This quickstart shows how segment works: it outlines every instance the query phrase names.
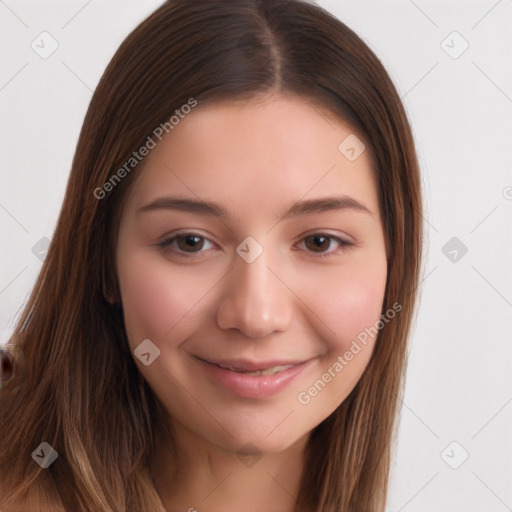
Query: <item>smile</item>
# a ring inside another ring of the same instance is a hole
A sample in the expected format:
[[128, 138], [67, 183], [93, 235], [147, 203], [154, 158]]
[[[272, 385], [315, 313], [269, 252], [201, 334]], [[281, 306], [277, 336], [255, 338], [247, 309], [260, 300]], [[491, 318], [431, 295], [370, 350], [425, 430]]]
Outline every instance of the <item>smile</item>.
[[267, 398], [277, 394], [291, 384], [296, 377], [312, 366], [316, 359], [301, 361], [280, 361], [252, 362], [238, 360], [234, 361], [208, 361], [195, 356], [193, 357], [205, 371], [208, 378], [214, 385], [243, 398], [251, 398], [258, 399]]
[[221, 368], [249, 375], [268, 375], [275, 374], [293, 367], [294, 365], [284, 365], [286, 366], [281, 365], [273, 366], [263, 370], [247, 371], [249, 370], [236, 369], [232, 367], [228, 367], [221, 365], [217, 365]]

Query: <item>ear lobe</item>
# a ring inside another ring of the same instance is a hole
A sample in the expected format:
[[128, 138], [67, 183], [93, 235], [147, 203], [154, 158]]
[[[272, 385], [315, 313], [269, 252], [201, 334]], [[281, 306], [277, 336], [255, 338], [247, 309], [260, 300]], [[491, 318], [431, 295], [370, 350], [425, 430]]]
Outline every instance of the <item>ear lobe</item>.
[[111, 288], [112, 288], [112, 284], [110, 279], [108, 284], [106, 280], [105, 272], [102, 272], [102, 290], [104, 298], [109, 304], [114, 305], [119, 304], [121, 301], [118, 293], [112, 293]]
[[8, 349], [4, 348], [0, 348], [0, 388], [5, 384], [9, 383], [14, 378], [16, 371], [16, 362], [13, 355]]
[[116, 299], [104, 289], [103, 290], [103, 295], [105, 299], [109, 304], [114, 305], [119, 301], [114, 300]]
[[117, 294], [114, 294], [110, 293], [108, 289], [104, 286], [103, 289], [103, 295], [106, 301], [111, 305], [115, 305], [120, 304], [120, 300]]

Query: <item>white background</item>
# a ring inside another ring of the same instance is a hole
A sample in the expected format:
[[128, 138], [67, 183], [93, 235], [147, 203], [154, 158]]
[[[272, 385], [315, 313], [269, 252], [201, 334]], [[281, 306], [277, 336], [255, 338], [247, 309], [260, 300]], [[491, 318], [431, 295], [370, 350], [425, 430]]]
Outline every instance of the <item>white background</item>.
[[[412, 123], [421, 164], [427, 208], [426, 217], [427, 234], [421, 305], [413, 335], [400, 433], [392, 477], [388, 512], [497, 511], [512, 510], [512, 335], [512, 164], [512, 0], [448, 1], [406, 0], [386, 2], [325, 0], [318, 2], [357, 32], [376, 53], [390, 73], [402, 97]], [[158, 6], [161, 2], [128, 0], [4, 1], [0, 1], [0, 117], [1, 121], [0, 172], [0, 345], [7, 341], [15, 319], [28, 296], [42, 263], [32, 249], [43, 237], [52, 237], [83, 118], [95, 87], [109, 60], [128, 33]], [[42, 59], [30, 46], [43, 30], [49, 32], [60, 46], [48, 59]], [[452, 237], [457, 237], [458, 246], [443, 248]], [[460, 463], [466, 451], [470, 456], [456, 469], [450, 468]], [[453, 59], [464, 47], [464, 39], [470, 45], [465, 52]], [[461, 242], [468, 248], [462, 257]]]

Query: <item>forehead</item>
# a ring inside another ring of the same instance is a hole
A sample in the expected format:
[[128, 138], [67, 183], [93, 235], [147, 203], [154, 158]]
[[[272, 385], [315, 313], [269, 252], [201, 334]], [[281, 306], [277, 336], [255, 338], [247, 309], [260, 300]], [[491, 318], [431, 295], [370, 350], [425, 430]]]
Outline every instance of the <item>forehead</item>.
[[134, 190], [132, 203], [135, 208], [165, 193], [176, 192], [184, 195], [215, 199], [239, 211], [245, 208], [260, 209], [307, 197], [331, 195], [350, 195], [366, 203], [372, 210], [377, 211], [377, 192], [369, 151], [365, 150], [352, 162], [343, 151], [345, 141], [360, 141], [362, 147], [361, 136], [347, 123], [308, 100], [297, 97], [272, 96], [248, 101], [234, 101], [200, 105], [181, 120], [147, 156]]

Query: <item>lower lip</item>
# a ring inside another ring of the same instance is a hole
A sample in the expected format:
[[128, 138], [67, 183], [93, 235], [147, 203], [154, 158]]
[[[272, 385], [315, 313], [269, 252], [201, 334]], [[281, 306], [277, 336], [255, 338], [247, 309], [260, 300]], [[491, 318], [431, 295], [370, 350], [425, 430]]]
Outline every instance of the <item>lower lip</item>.
[[255, 376], [233, 371], [222, 368], [212, 363], [196, 358], [214, 380], [237, 395], [244, 398], [266, 398], [274, 395], [281, 391], [287, 386], [300, 374], [310, 367], [314, 360], [307, 361], [275, 374]]

